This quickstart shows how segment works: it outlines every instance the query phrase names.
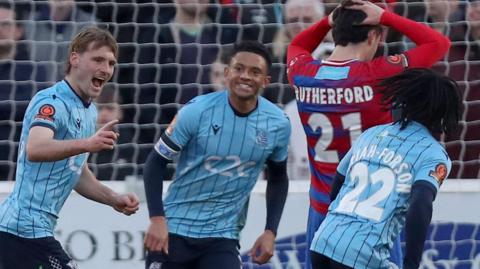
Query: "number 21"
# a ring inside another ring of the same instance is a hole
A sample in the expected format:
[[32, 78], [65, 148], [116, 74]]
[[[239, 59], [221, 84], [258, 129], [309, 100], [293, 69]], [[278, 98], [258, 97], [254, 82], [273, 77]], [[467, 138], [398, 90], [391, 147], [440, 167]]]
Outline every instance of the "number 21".
[[[332, 142], [334, 137], [334, 132], [333, 127], [331, 122], [327, 116], [321, 113], [316, 113], [311, 115], [308, 121], [310, 128], [314, 131], [320, 128], [322, 133], [315, 146], [315, 160], [317, 161], [331, 163], [338, 163], [339, 159], [338, 154], [336, 150], [326, 150]], [[342, 116], [341, 120], [343, 128], [349, 130], [350, 136], [351, 145], [361, 133], [361, 119], [359, 111], [354, 113], [350, 113]]]

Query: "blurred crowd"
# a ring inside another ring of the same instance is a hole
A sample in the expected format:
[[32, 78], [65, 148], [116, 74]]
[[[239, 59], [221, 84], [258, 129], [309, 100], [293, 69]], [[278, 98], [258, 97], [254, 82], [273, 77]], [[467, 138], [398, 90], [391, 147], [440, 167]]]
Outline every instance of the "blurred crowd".
[[[88, 159], [93, 170], [101, 180], [121, 180], [130, 175], [140, 175], [148, 152], [181, 106], [194, 96], [224, 89], [223, 73], [229, 48], [235, 41], [249, 39], [261, 41], [270, 48], [274, 61], [271, 72], [272, 84], [264, 90], [264, 97], [284, 108], [292, 121], [293, 131], [289, 159], [290, 179], [309, 179], [309, 170], [303, 129], [295, 127], [299, 122], [293, 92], [288, 85], [285, 70], [286, 47], [295, 35], [333, 10], [339, 0], [166, 0], [76, 1], [72, 0], [12, 1], [0, 0], [0, 180], [13, 180], [18, 144], [23, 115], [29, 100], [38, 91], [63, 78], [68, 43], [81, 27], [93, 25], [108, 29], [119, 42], [119, 59], [116, 72], [111, 82], [96, 101], [99, 109], [98, 125], [115, 118], [120, 118], [119, 131], [121, 140], [113, 151], [94, 154]], [[424, 22], [452, 39], [452, 46], [447, 56], [435, 65], [435, 69], [454, 78], [462, 88], [465, 107], [461, 129], [455, 137], [443, 137], [454, 166], [451, 178], [480, 178], [480, 0], [384, 0], [379, 2], [387, 9], [414, 20]], [[390, 30], [385, 32], [383, 45], [377, 53], [387, 55], [401, 52], [413, 44], [397, 33]], [[333, 50], [333, 42], [324, 42], [314, 52], [319, 59], [326, 57]]]

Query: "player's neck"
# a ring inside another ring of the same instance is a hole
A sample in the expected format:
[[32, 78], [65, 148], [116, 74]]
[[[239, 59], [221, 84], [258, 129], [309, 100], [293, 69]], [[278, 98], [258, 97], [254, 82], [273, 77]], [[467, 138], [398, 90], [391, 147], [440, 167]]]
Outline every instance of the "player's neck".
[[238, 98], [238, 97], [231, 95], [230, 94], [228, 99], [230, 105], [237, 115], [238, 114], [244, 116], [248, 115], [251, 112], [257, 108], [258, 104], [258, 97], [247, 99]]
[[345, 61], [355, 59], [362, 61], [364, 61], [368, 60], [368, 56], [366, 55], [364, 46], [360, 44], [359, 45], [335, 46], [335, 47], [332, 53], [327, 59], [327, 60], [332, 61]]
[[75, 82], [77, 81], [70, 76], [71, 75], [66, 75], [64, 79], [68, 82], [69, 85], [76, 94], [81, 100], [82, 98], [83, 103], [90, 103], [91, 101], [91, 97], [82, 92], [78, 83]]

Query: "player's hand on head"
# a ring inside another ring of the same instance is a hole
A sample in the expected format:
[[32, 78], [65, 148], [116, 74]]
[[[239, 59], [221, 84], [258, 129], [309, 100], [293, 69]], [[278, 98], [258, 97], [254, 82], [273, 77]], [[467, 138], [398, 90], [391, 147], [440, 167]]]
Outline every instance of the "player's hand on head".
[[164, 216], [157, 216], [151, 218], [150, 224], [146, 232], [144, 240], [144, 245], [147, 250], [153, 252], [162, 252], [168, 255], [168, 227]]
[[133, 193], [128, 193], [126, 194], [118, 195], [115, 200], [113, 206], [113, 208], [117, 211], [122, 213], [128, 216], [134, 214], [139, 208], [139, 200], [137, 196]]
[[359, 0], [351, 0], [352, 4], [344, 7], [351, 9], [360, 10], [366, 13], [367, 16], [361, 24], [364, 25], [376, 25], [380, 24], [380, 20], [382, 15], [385, 10], [379, 6], [369, 1]]
[[98, 152], [102, 150], [109, 150], [113, 149], [115, 143], [119, 137], [118, 133], [114, 131], [115, 127], [119, 120], [112, 120], [100, 128], [93, 136], [89, 138], [87, 142], [88, 152]]
[[256, 241], [254, 245], [248, 254], [252, 257], [252, 261], [258, 264], [263, 264], [268, 262], [273, 255], [274, 254], [275, 242], [275, 235], [272, 231], [268, 230], [266, 230]]
[[340, 3], [336, 8], [332, 10], [328, 16], [328, 22], [331, 27], [333, 27], [334, 23], [334, 21], [333, 17], [336, 10], [341, 7]]

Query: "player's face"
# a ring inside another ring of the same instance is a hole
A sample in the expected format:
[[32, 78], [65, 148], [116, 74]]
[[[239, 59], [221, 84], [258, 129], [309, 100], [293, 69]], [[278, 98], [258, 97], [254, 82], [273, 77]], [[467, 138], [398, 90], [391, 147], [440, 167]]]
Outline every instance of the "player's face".
[[267, 75], [267, 64], [265, 59], [261, 56], [255, 53], [247, 52], [238, 52], [231, 60], [229, 65], [225, 70], [225, 76], [226, 82], [232, 96], [242, 100], [256, 99], [261, 89], [265, 88], [270, 83], [270, 76]]
[[71, 72], [71, 76], [74, 80], [72, 84], [76, 85], [75, 89], [80, 91], [79, 94], [86, 100], [98, 97], [106, 83], [109, 81], [113, 74], [116, 61], [115, 55], [109, 47], [103, 46], [97, 49], [93, 49], [93, 44], [91, 44], [88, 50], [82, 53], [72, 53], [70, 60], [72, 67]]

